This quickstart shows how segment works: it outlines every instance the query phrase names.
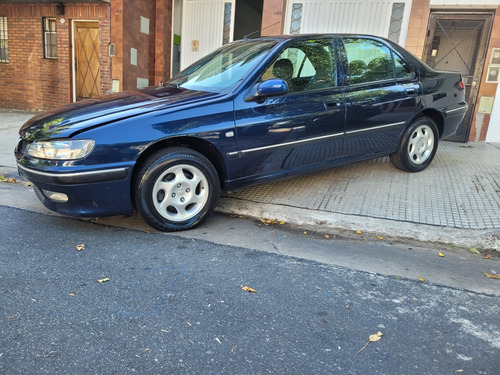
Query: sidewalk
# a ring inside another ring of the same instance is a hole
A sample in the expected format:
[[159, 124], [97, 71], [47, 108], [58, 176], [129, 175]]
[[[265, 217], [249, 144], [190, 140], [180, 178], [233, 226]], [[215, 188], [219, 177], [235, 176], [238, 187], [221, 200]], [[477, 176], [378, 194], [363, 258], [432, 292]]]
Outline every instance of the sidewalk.
[[[361, 231], [380, 235], [428, 241], [437, 241], [467, 247], [478, 247], [500, 250], [500, 144], [478, 143], [463, 144], [441, 141], [434, 162], [423, 172], [413, 174], [400, 171], [394, 168], [387, 158], [381, 158], [278, 182], [270, 183], [223, 194], [217, 208], [218, 212], [261, 218], [274, 219], [318, 231]], [[25, 112], [0, 110], [0, 175], [17, 175], [13, 151], [18, 137], [17, 132], [21, 125], [34, 114]]]

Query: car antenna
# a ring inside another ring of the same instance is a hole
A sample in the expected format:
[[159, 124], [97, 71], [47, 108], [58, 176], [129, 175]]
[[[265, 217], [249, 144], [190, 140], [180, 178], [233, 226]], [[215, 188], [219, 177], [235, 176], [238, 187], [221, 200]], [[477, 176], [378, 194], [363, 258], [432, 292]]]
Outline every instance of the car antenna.
[[250, 36], [262, 31], [263, 30], [264, 30], [271, 27], [276, 25], [282, 22], [280, 21], [279, 21], [275, 23], [266, 27], [255, 31], [247, 35], [245, 35], [243, 39], [246, 41], [248, 40]]

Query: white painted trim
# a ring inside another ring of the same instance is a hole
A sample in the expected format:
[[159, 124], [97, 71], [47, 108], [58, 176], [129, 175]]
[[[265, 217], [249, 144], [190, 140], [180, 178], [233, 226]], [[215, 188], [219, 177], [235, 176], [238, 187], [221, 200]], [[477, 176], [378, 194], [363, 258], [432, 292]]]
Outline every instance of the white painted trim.
[[500, 5], [500, 0], [430, 0], [430, 4], [429, 4], [431, 8], [456, 8], [465, 9], [463, 8], [472, 9], [482, 9], [486, 8], [493, 9]]

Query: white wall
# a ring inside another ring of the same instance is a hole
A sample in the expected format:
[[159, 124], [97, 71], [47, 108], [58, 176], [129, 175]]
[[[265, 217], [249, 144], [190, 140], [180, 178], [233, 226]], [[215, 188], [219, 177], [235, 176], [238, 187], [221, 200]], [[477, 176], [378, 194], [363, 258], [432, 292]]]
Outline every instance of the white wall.
[[387, 38], [389, 33], [393, 3], [404, 3], [405, 5], [401, 24], [401, 28], [399, 38], [399, 44], [404, 46], [406, 39], [412, 2], [412, 0], [363, 0], [365, 1], [353, 0], [287, 0], [287, 5], [285, 17], [283, 34], [289, 34], [291, 29], [292, 11], [294, 2], [303, 4], [301, 21], [300, 34], [315, 33], [357, 33], [377, 35]]
[[496, 91], [495, 100], [491, 116], [486, 137], [486, 142], [500, 142], [500, 84], [499, 84]]

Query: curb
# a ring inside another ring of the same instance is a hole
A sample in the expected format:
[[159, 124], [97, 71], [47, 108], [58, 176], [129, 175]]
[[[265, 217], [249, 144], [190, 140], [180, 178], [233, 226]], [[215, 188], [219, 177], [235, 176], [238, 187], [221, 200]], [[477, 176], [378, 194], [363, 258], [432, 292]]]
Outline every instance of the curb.
[[402, 242], [408, 241], [435, 242], [461, 247], [500, 250], [500, 232], [496, 230], [478, 230], [444, 227], [428, 225], [418, 223], [404, 222], [376, 218], [342, 214], [271, 204], [264, 204], [226, 197], [221, 197], [215, 211], [223, 214], [240, 215], [257, 219], [261, 218], [274, 219], [285, 222], [290, 225], [321, 232], [339, 232], [346, 231], [352, 233], [360, 230], [366, 234], [393, 237]]

